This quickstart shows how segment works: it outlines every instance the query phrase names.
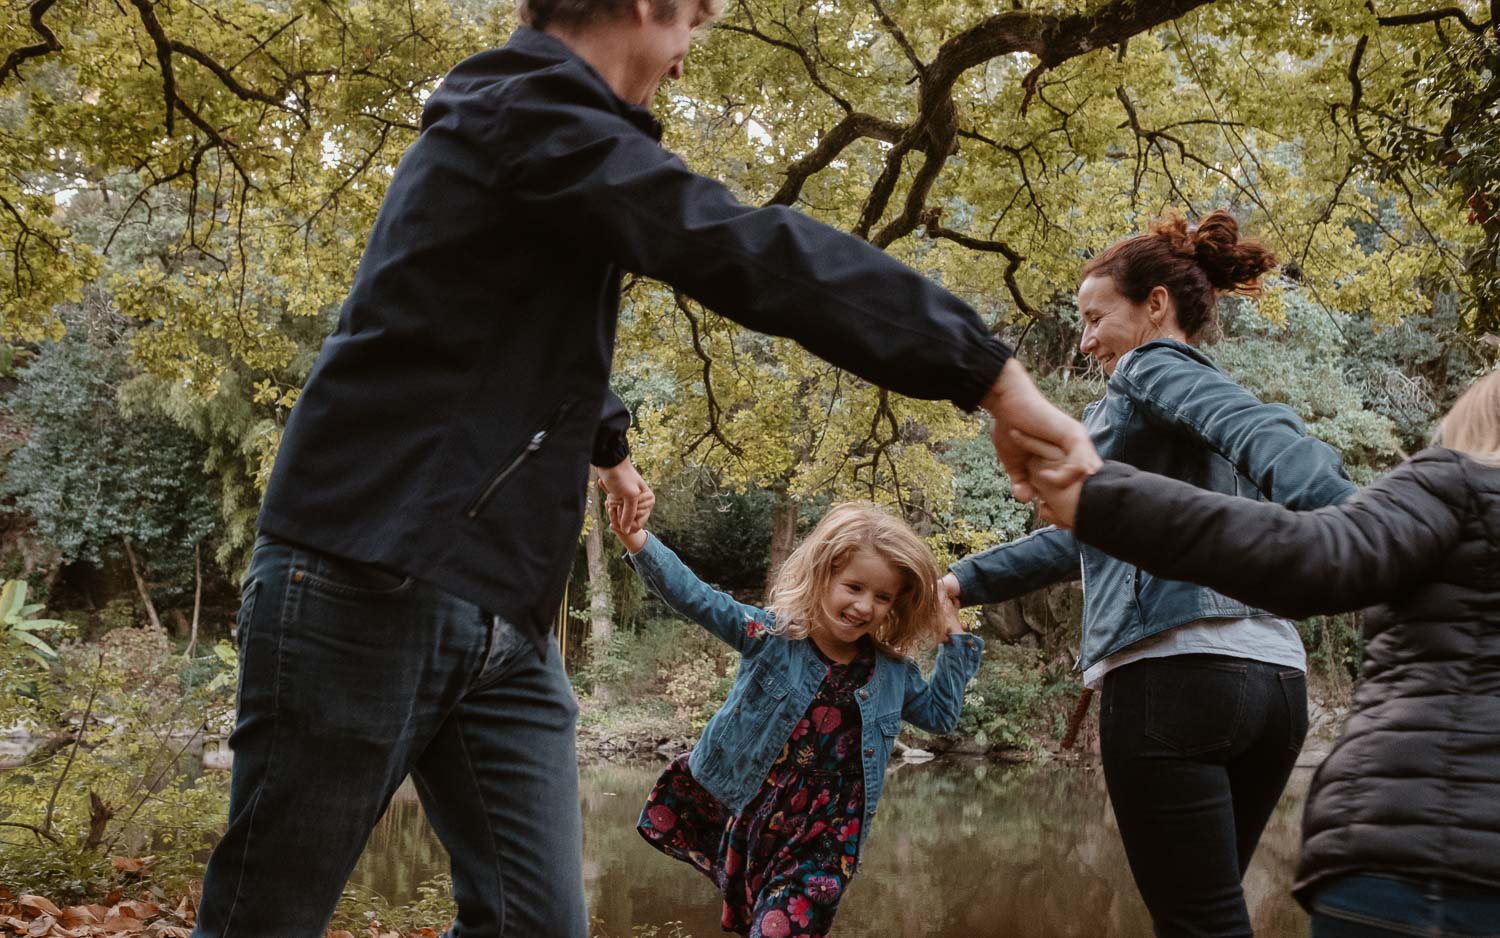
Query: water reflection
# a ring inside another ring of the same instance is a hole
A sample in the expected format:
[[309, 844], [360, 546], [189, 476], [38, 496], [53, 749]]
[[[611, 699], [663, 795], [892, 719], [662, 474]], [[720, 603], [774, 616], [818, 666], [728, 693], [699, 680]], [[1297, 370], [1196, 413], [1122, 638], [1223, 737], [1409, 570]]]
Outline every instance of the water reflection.
[[[1132, 884], [1099, 773], [1080, 768], [1001, 768], [983, 762], [943, 761], [891, 771], [863, 864], [839, 913], [834, 935], [927, 938], [1115, 936], [1150, 938], [1149, 920]], [[718, 896], [706, 879], [648, 847], [633, 830], [637, 812], [660, 768], [602, 765], [582, 769], [586, 883], [590, 912], [608, 935], [629, 935], [632, 925], [680, 920], [695, 938], [718, 936]], [[1299, 771], [1272, 819], [1245, 884], [1257, 933], [1278, 938], [1302, 938], [1308, 934], [1307, 921], [1288, 894], [1297, 852], [1301, 805], [1309, 775]], [[397, 903], [414, 898], [417, 884], [446, 871], [446, 856], [409, 793], [399, 798], [376, 829], [354, 879]]]

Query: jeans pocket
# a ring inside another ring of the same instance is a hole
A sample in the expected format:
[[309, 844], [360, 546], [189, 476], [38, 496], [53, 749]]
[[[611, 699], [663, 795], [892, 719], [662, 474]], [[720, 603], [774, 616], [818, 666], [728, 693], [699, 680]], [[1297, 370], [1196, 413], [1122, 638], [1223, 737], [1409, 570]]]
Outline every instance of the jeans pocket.
[[1230, 747], [1242, 720], [1249, 669], [1241, 664], [1211, 662], [1177, 662], [1165, 659], [1153, 664], [1147, 689], [1145, 735], [1183, 755], [1193, 755]]
[[413, 578], [377, 565], [335, 557], [327, 554], [312, 554], [306, 568], [296, 571], [302, 575], [294, 580], [315, 591], [352, 598], [376, 598], [394, 596], [405, 592], [416, 582]]
[[1308, 732], [1309, 724], [1307, 701], [1306, 678], [1303, 672], [1295, 670], [1288, 670], [1277, 673], [1278, 681], [1287, 707], [1288, 719], [1288, 750], [1293, 754], [1300, 754]]
[[240, 605], [237, 613], [235, 625], [235, 637], [237, 651], [243, 655], [247, 632], [253, 619], [255, 604], [260, 584], [258, 579], [250, 579], [242, 587]]

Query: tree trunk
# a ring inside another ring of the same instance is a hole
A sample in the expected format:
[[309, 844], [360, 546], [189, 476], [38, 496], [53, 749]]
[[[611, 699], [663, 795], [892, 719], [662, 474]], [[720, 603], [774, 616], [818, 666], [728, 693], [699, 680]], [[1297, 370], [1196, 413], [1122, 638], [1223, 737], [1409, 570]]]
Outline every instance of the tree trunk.
[[765, 596], [769, 597], [771, 589], [782, 566], [795, 547], [798, 516], [798, 503], [782, 488], [777, 488], [776, 498], [771, 511], [771, 537], [768, 555], [767, 577], [765, 585]]
[[203, 585], [203, 580], [201, 566], [201, 544], [195, 544], [195, 585], [194, 604], [188, 644], [185, 650], [185, 657], [191, 657], [195, 649], [200, 621], [201, 605], [201, 596]]
[[[586, 509], [588, 529], [585, 542], [589, 589], [591, 641], [595, 655], [608, 646], [613, 631], [611, 587], [605, 550], [605, 530], [607, 526], [595, 474], [591, 473]], [[596, 682], [593, 692], [595, 698], [606, 704], [612, 700], [612, 689], [601, 682]]]
[[154, 629], [162, 630], [162, 624], [151, 599], [141, 572], [138, 560], [131, 544], [127, 538], [124, 542], [124, 547], [129, 563], [140, 597], [141, 597], [151, 625]]

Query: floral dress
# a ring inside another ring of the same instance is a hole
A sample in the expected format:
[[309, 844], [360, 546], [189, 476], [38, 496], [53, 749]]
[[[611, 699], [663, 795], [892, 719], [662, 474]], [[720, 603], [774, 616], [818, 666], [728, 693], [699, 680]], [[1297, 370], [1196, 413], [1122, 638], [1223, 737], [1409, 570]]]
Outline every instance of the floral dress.
[[757, 794], [738, 815], [732, 815], [689, 774], [689, 753], [678, 756], [666, 769], [651, 792], [638, 823], [638, 830], [652, 846], [703, 871], [723, 893], [722, 928], [753, 938], [822, 938], [828, 934], [836, 909], [857, 864], [864, 804], [860, 714], [854, 694], [873, 674], [876, 650], [866, 639], [854, 660], [842, 665], [817, 652], [828, 673]]

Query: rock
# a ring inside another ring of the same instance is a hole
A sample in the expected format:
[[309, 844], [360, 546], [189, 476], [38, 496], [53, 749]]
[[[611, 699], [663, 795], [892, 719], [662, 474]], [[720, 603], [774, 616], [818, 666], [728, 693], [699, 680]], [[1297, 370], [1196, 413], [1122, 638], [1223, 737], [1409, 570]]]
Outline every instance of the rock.
[[231, 769], [233, 758], [232, 750], [225, 746], [214, 745], [212, 746], [205, 744], [202, 754], [202, 764], [205, 771], [227, 771]]
[[1004, 642], [1011, 643], [1018, 641], [1031, 634], [1031, 628], [1023, 614], [1020, 602], [1016, 601], [981, 606], [980, 617], [984, 629], [995, 634]]
[[918, 763], [932, 760], [935, 756], [932, 752], [925, 750], [911, 747], [907, 747], [901, 753], [902, 760], [906, 762], [913, 762]]

